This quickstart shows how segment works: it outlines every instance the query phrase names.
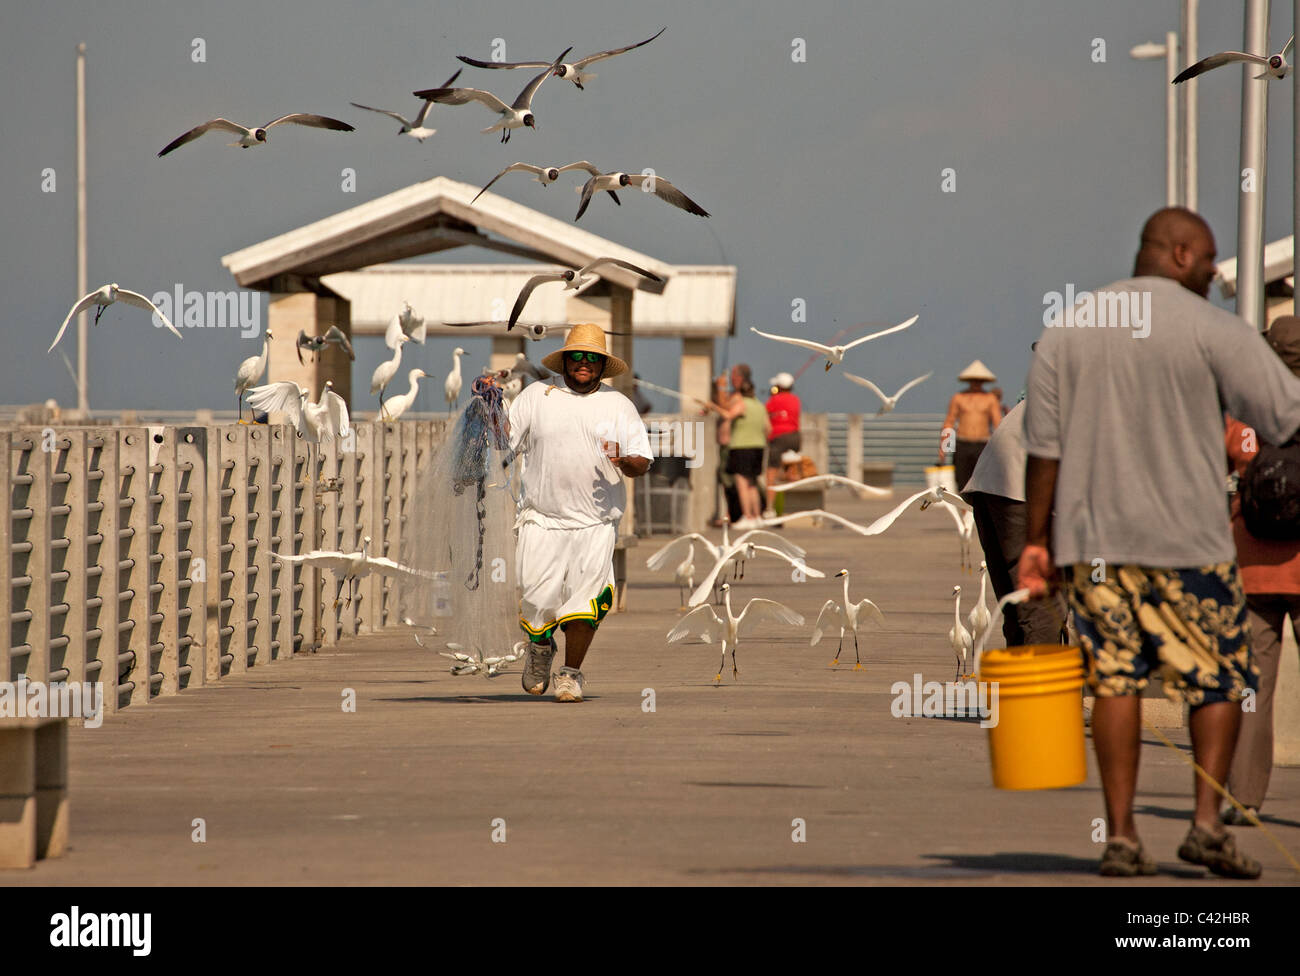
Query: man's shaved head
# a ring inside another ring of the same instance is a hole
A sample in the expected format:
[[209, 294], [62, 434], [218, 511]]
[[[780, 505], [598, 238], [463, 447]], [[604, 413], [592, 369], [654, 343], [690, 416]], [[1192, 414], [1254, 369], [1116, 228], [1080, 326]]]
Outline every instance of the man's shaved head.
[[1212, 232], [1204, 219], [1193, 211], [1180, 207], [1167, 207], [1158, 211], [1149, 218], [1142, 228], [1140, 249], [1135, 260], [1134, 276], [1152, 276], [1170, 278], [1197, 294], [1206, 297], [1215, 273], [1216, 246]]

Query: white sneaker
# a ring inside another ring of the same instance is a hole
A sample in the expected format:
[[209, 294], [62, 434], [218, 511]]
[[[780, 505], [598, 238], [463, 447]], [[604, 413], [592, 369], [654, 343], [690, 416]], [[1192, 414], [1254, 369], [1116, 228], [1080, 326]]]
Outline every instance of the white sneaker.
[[529, 641], [525, 653], [522, 686], [526, 692], [539, 696], [545, 693], [550, 683], [552, 662], [557, 649], [553, 638], [544, 644]]
[[762, 516], [763, 519], [768, 519], [777, 518], [776, 513], [774, 509], [768, 508], [763, 511]]
[[581, 671], [566, 666], [561, 668], [555, 676], [555, 702], [582, 702], [584, 678]]

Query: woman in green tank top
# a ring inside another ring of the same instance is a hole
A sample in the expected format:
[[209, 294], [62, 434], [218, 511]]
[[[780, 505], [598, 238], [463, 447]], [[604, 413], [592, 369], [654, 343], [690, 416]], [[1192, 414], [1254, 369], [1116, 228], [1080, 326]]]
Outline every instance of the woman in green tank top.
[[727, 472], [735, 477], [742, 509], [742, 519], [736, 526], [746, 528], [758, 523], [761, 518], [762, 505], [758, 482], [762, 469], [769, 428], [768, 412], [756, 397], [750, 369], [746, 364], [737, 364], [731, 371], [732, 394], [718, 409], [719, 413], [730, 421], [731, 426]]

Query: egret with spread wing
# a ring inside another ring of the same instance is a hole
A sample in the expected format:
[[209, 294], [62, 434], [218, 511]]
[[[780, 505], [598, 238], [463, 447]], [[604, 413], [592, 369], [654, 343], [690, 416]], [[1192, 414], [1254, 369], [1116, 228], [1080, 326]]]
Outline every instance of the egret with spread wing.
[[669, 643], [681, 640], [691, 634], [696, 634], [707, 644], [721, 639], [722, 651], [720, 666], [714, 681], [720, 685], [728, 651], [732, 654], [733, 677], [738, 677], [735, 653], [738, 646], [738, 631], [746, 620], [756, 623], [783, 623], [801, 627], [805, 622], [802, 616], [785, 605], [766, 599], [751, 599], [738, 616], [733, 613], [730, 598], [730, 584], [723, 584], [724, 601], [726, 620], [720, 619], [710, 605], [699, 606], [684, 617], [666, 636]]
[[842, 362], [846, 352], [850, 349], [886, 335], [907, 329], [918, 320], [919, 316], [914, 316], [903, 323], [854, 340], [844, 345], [828, 346], [811, 340], [770, 334], [751, 327], [751, 331], [762, 336], [776, 341], [809, 349], [824, 355], [827, 359], [825, 369], [830, 370], [832, 366]]

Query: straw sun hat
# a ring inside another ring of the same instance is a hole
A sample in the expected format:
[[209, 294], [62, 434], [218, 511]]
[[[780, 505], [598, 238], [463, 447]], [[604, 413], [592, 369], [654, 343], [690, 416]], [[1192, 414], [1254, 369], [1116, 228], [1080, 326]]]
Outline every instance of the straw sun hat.
[[542, 359], [542, 365], [553, 372], [563, 374], [563, 356], [570, 351], [579, 351], [594, 352], [606, 357], [607, 362], [602, 378], [611, 378], [625, 373], [628, 368], [624, 361], [610, 353], [607, 348], [605, 332], [597, 324], [581, 323], [573, 326], [569, 332], [562, 348], [549, 354]]
[[996, 376], [978, 359], [974, 361], [959, 374], [958, 380], [962, 382], [982, 381], [987, 382], [992, 382], [996, 381]]

